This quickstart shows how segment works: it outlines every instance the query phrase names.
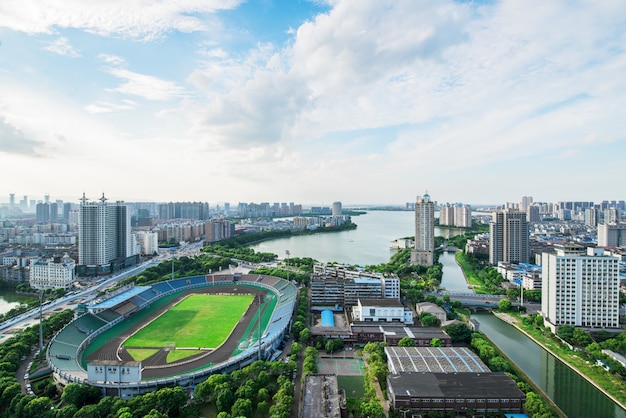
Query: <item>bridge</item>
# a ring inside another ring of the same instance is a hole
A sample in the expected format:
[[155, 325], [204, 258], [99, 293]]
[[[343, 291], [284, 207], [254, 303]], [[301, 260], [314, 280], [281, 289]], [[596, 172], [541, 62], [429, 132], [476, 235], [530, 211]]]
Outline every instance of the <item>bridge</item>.
[[[471, 293], [436, 292], [432, 292], [431, 294], [442, 299], [444, 295], [448, 295], [451, 301], [459, 301], [464, 307], [473, 308], [497, 308], [500, 300], [508, 298], [504, 295], [487, 295]], [[517, 305], [514, 301], [512, 305]]]

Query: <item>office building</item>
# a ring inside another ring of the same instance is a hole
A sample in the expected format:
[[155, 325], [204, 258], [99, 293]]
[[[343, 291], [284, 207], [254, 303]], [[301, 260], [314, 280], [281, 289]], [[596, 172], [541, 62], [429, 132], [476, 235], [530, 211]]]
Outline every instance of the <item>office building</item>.
[[38, 260], [30, 264], [30, 286], [35, 289], [69, 288], [75, 280], [75, 261], [65, 254], [65, 256], [57, 259]]
[[98, 202], [89, 202], [83, 194], [79, 210], [79, 265], [90, 266], [106, 266], [115, 260], [125, 259], [134, 255], [134, 248], [132, 247], [130, 217], [127, 207], [123, 202], [107, 203], [107, 199], [103, 195]]
[[415, 207], [415, 248], [411, 255], [411, 264], [416, 264], [426, 266], [432, 266], [434, 262], [434, 202], [430, 200], [430, 196], [426, 193], [421, 197], [418, 196]]
[[620, 258], [601, 248], [586, 248], [576, 246], [558, 247], [554, 253], [543, 252], [542, 257], [542, 314], [547, 324], [554, 332], [557, 326], [566, 324], [576, 326], [594, 328], [619, 328], [619, 264]]
[[493, 212], [492, 222], [490, 224], [490, 256], [489, 260], [491, 265], [496, 265], [502, 261], [509, 263], [527, 263], [529, 260], [529, 235], [528, 224], [526, 218], [526, 213], [510, 209]]
[[626, 224], [609, 224], [606, 223], [598, 225], [597, 235], [598, 245], [600, 247], [619, 247], [626, 246]]

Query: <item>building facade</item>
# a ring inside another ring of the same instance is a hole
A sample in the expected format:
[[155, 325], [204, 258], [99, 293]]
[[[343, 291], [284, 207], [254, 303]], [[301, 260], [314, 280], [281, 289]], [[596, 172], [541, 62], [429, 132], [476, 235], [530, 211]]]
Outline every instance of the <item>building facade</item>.
[[435, 213], [434, 203], [426, 192], [422, 197], [417, 198], [415, 206], [415, 248], [411, 255], [411, 263], [426, 266], [432, 266], [434, 262], [434, 211]]
[[66, 254], [63, 258], [59, 259], [38, 260], [30, 264], [30, 277], [29, 281], [32, 288], [39, 289], [69, 288], [75, 280], [75, 261]]
[[561, 247], [554, 253], [542, 253], [542, 315], [547, 324], [554, 330], [560, 325], [569, 325], [593, 328], [619, 328], [619, 264], [620, 258], [601, 248], [587, 248], [586, 252], [582, 247]]
[[496, 265], [502, 261], [509, 263], [527, 263], [529, 260], [529, 231], [525, 213], [510, 209], [501, 210], [493, 213], [490, 225], [490, 247], [489, 260], [491, 265]]
[[615, 223], [611, 224], [605, 223], [603, 224], [599, 224], [597, 232], [598, 246], [601, 247], [617, 247], [626, 246], [626, 224], [617, 224]]
[[98, 202], [90, 202], [83, 196], [79, 210], [79, 265], [92, 266], [104, 266], [109, 264], [114, 260], [124, 259], [133, 255], [135, 251], [132, 245], [130, 218], [127, 207], [123, 202], [107, 203], [107, 199], [103, 195]]

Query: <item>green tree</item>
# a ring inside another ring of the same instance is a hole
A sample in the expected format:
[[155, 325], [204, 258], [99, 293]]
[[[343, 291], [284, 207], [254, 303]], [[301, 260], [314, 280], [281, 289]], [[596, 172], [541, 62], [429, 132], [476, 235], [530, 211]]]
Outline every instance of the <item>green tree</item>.
[[100, 390], [96, 387], [85, 384], [71, 383], [64, 388], [61, 399], [64, 404], [71, 404], [80, 409], [83, 405], [96, 403], [99, 399], [101, 395]]
[[248, 418], [252, 416], [253, 409], [252, 405], [252, 401], [249, 399], [241, 398], [236, 400], [232, 407], [231, 412], [231, 416], [236, 417], [246, 417]]
[[408, 337], [404, 337], [398, 341], [398, 346], [403, 347], [414, 347], [415, 345], [415, 341], [411, 338], [407, 336]]
[[290, 355], [293, 356], [298, 357], [302, 351], [303, 349], [302, 345], [301, 344], [297, 342], [293, 342], [290, 348]]
[[433, 315], [425, 313], [420, 316], [420, 320], [423, 326], [428, 327], [435, 327], [440, 325], [440, 320], [436, 317]]
[[304, 344], [307, 344], [311, 338], [312, 336], [312, 334], [309, 328], [304, 328], [299, 334], [299, 341]]
[[444, 329], [451, 339], [453, 343], [466, 342], [470, 342], [472, 333], [465, 323], [456, 323], [446, 326]]
[[512, 302], [508, 299], [501, 299], [498, 304], [498, 308], [502, 311], [505, 312], [511, 311], [510, 310], [512, 306]]
[[435, 337], [431, 339], [430, 344], [431, 347], [442, 347], [443, 345], [440, 339], [436, 337]]

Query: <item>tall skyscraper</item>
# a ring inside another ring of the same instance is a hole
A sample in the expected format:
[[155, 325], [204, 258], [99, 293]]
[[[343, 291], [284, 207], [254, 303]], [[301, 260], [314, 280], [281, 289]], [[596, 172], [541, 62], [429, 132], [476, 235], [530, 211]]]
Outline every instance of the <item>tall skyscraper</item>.
[[434, 203], [427, 193], [420, 197], [418, 195], [415, 206], [415, 248], [411, 255], [411, 263], [426, 266], [432, 266], [434, 261]]
[[130, 215], [126, 205], [122, 202], [108, 203], [104, 195], [96, 202], [88, 202], [85, 196], [81, 199], [79, 211], [79, 265], [94, 266], [106, 266], [115, 260], [128, 258], [134, 254], [131, 237]]
[[332, 207], [332, 216], [342, 216], [342, 203], [339, 201], [334, 201]]
[[529, 237], [528, 224], [526, 218], [526, 213], [510, 209], [503, 210], [494, 212], [490, 228], [490, 264], [496, 265], [501, 261], [511, 263], [529, 262]]
[[619, 328], [619, 257], [615, 256], [601, 248], [588, 248], [572, 247], [563, 247], [556, 249], [556, 253], [542, 253], [542, 315], [548, 324], [554, 331], [557, 326], [564, 324], [576, 326], [598, 328]]

